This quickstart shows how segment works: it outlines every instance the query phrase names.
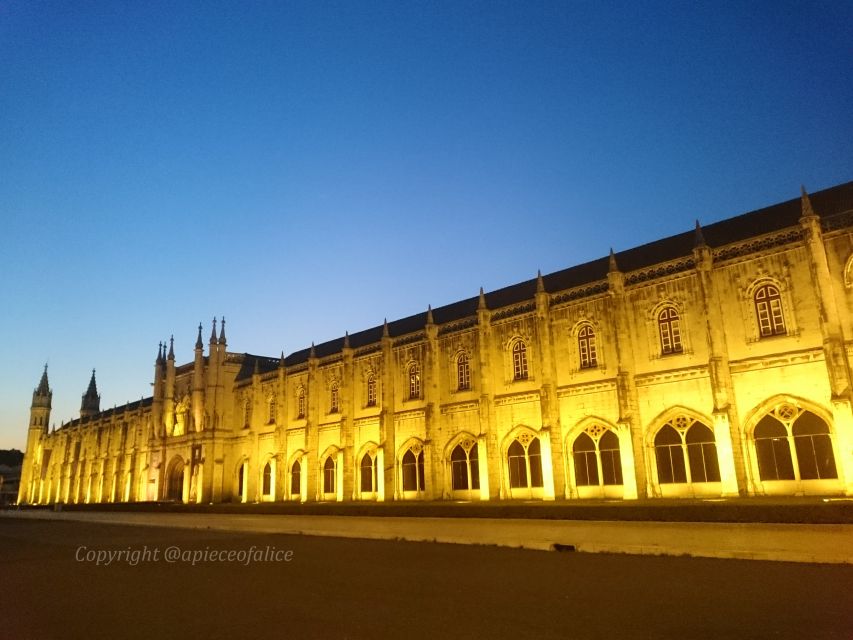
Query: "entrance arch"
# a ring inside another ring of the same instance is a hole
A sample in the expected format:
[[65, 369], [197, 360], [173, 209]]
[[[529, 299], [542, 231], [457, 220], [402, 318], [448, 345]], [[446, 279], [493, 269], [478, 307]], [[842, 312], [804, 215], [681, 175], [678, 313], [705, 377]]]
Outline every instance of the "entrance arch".
[[172, 501], [183, 502], [184, 479], [184, 463], [179, 457], [175, 457], [169, 467], [166, 483], [166, 493], [165, 498]]

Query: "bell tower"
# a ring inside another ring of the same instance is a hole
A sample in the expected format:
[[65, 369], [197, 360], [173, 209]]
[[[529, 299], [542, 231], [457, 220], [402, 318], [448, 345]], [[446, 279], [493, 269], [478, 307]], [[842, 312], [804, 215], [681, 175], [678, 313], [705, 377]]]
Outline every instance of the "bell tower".
[[52, 393], [49, 386], [46, 364], [38, 386], [33, 392], [26, 449], [22, 469], [18, 499], [18, 504], [32, 503], [36, 499], [33, 469], [42, 438], [47, 434], [51, 408]]

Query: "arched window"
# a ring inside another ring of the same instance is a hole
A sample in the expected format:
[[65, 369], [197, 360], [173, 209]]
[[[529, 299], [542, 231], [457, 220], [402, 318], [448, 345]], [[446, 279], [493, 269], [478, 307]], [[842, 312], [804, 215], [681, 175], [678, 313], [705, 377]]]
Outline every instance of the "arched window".
[[658, 314], [658, 325], [660, 337], [661, 351], [662, 355], [677, 353], [681, 353], [683, 350], [681, 338], [680, 321], [678, 313], [674, 307], [666, 307]]
[[510, 488], [534, 488], [543, 486], [541, 459], [541, 445], [538, 437], [534, 437], [524, 434], [511, 443], [507, 452], [507, 460], [509, 468]]
[[478, 458], [478, 449], [476, 441], [472, 440], [465, 440], [457, 445], [451, 453], [451, 482], [453, 490], [478, 490], [480, 486]]
[[268, 423], [274, 423], [276, 419], [276, 400], [274, 396], [270, 396], [268, 403]]
[[290, 491], [291, 495], [301, 495], [301, 465], [299, 460], [295, 460], [291, 468], [291, 476]]
[[249, 427], [251, 418], [251, 403], [249, 399], [246, 399], [244, 403], [244, 427]]
[[300, 386], [297, 392], [297, 418], [301, 419], [305, 417], [305, 392], [304, 387]]
[[668, 423], [657, 434], [654, 441], [658, 475], [659, 484], [672, 483], [683, 483], [687, 482], [681, 435]]
[[416, 399], [420, 397], [420, 381], [419, 368], [417, 363], [413, 363], [408, 367], [409, 390], [409, 399]]
[[596, 339], [594, 331], [591, 325], [585, 325], [578, 331], [578, 348], [580, 360], [580, 369], [591, 368], [597, 367], [597, 360]]
[[513, 369], [513, 380], [524, 380], [528, 378], [528, 367], [526, 345], [522, 340], [517, 340], [512, 347]]
[[573, 454], [576, 482], [576, 486], [586, 486], [599, 485], [598, 462], [595, 443], [587, 433], [582, 433], [575, 439], [573, 450]]
[[339, 413], [339, 386], [336, 381], [332, 383], [330, 390], [330, 413]]
[[263, 470], [262, 485], [262, 492], [264, 496], [270, 496], [272, 492], [272, 469], [271, 462], [268, 462], [265, 466]]
[[246, 479], [247, 463], [243, 462], [238, 469], [238, 481], [237, 496], [239, 501], [244, 502], [246, 499]]
[[654, 444], [659, 484], [678, 483], [720, 482], [720, 473], [714, 434], [708, 426], [684, 416], [680, 416], [663, 425], [655, 437]]
[[360, 487], [362, 492], [375, 492], [377, 485], [377, 471], [374, 457], [368, 452], [362, 457], [360, 465]]
[[422, 449], [415, 453], [413, 449], [409, 449], [404, 455], [402, 459], [402, 482], [404, 491], [415, 491], [420, 492], [425, 489], [425, 481], [424, 454]]
[[[837, 469], [828, 425], [819, 417], [810, 411], [802, 410], [790, 404], [782, 404], [759, 421], [754, 430], [754, 437], [760, 477], [761, 481], [837, 479]], [[793, 459], [791, 449], [792, 439], [796, 456], [796, 465]]]
[[334, 455], [329, 455], [326, 459], [323, 466], [323, 492], [326, 494], [335, 493], [336, 489], [336, 466], [334, 458]]
[[837, 479], [837, 470], [828, 427], [825, 422], [813, 413], [805, 411], [797, 418], [792, 427], [795, 450], [797, 455], [800, 478], [804, 480], [813, 479]]
[[786, 330], [780, 293], [777, 287], [768, 284], [760, 287], [754, 293], [754, 303], [761, 337], [768, 337], [786, 334]]
[[761, 481], [786, 480], [794, 480], [795, 476], [786, 427], [771, 415], [767, 415], [759, 421], [754, 431], [755, 447]]
[[714, 435], [709, 427], [696, 421], [686, 432], [685, 437], [690, 473], [692, 482], [720, 482], [720, 474]]
[[457, 359], [457, 390], [461, 391], [470, 389], [471, 384], [470, 381], [470, 365], [468, 356], [464, 353], [460, 353]]
[[377, 402], [376, 381], [374, 374], [370, 374], [367, 380], [367, 406], [370, 407], [376, 406]]
[[615, 433], [598, 425], [593, 425], [577, 437], [572, 448], [575, 470], [576, 486], [623, 485], [619, 440]]

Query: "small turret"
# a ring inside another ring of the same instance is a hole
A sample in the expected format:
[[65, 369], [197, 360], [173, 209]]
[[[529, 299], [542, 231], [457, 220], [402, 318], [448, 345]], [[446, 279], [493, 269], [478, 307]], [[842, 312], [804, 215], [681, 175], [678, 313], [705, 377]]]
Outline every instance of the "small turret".
[[81, 418], [90, 417], [98, 414], [100, 410], [99, 408], [100, 396], [97, 391], [95, 373], [95, 369], [93, 369], [88, 388], [82, 398], [80, 414]]
[[695, 233], [694, 246], [698, 248], [707, 246], [707, 245], [701, 225], [697, 219], [695, 223]]
[[217, 320], [215, 316], [214, 316], [212, 324], [212, 330], [211, 335], [209, 341], [212, 346], [218, 343], [217, 334]]
[[221, 327], [219, 335], [218, 342], [223, 348], [226, 346], [225, 325], [225, 318], [223, 315], [221, 322]]
[[197, 340], [195, 345], [195, 349], [198, 350], [203, 349], [202, 334], [202, 324], [200, 323], [199, 322]]

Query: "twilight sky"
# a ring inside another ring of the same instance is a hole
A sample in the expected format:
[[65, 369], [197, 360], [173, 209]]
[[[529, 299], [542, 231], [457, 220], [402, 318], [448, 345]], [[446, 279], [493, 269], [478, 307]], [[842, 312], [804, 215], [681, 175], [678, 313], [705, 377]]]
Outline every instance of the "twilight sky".
[[692, 228], [694, 219], [707, 223], [798, 196], [800, 183], [813, 191], [853, 179], [853, 4], [846, 1], [659, 3], [546, 2], [36, 2], [0, 0], [0, 337], [0, 448], [24, 447], [32, 391], [48, 361], [56, 425], [76, 416], [92, 369], [96, 367], [102, 409], [149, 395], [158, 343], [174, 333], [178, 363], [190, 361], [199, 320], [208, 338], [212, 315], [226, 315], [229, 351], [276, 355], [437, 306], [556, 270]]

